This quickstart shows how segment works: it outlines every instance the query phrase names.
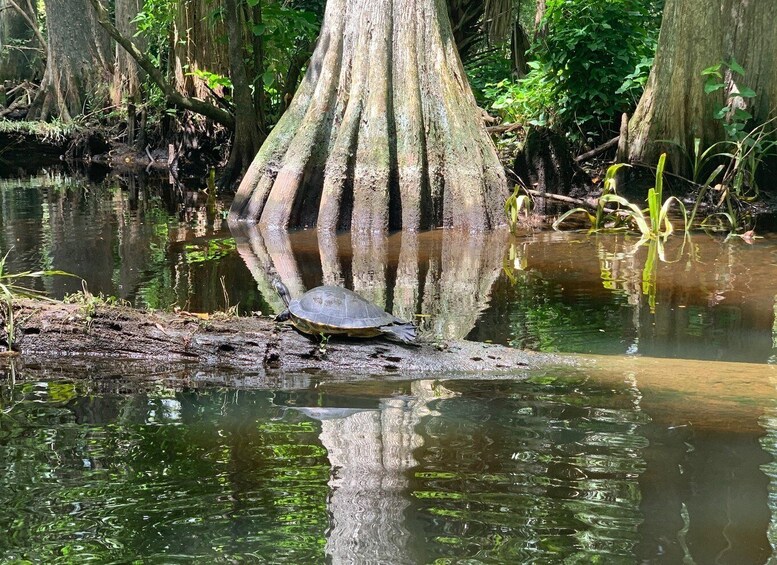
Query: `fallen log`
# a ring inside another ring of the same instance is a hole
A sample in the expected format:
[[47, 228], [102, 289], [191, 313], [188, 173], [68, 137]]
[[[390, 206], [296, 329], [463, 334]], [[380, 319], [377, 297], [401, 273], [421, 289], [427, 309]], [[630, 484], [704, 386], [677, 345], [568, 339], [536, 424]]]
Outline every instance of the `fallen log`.
[[[13, 351], [5, 354], [6, 359], [16, 357], [26, 366], [41, 370], [62, 365], [65, 360], [84, 364], [91, 359], [116, 363], [132, 362], [134, 369], [160, 376], [161, 367], [166, 367], [163, 373], [188, 367], [188, 372], [229, 371], [265, 381], [274, 375], [317, 374], [342, 377], [353, 376], [409, 376], [472, 373], [509, 374], [552, 365], [572, 365], [573, 361], [552, 355], [523, 351], [497, 345], [463, 341], [434, 342], [406, 345], [379, 339], [367, 340], [332, 339], [324, 346], [284, 324], [265, 317], [204, 316], [185, 313], [147, 312], [120, 306], [90, 306], [23, 300], [15, 306], [15, 336], [12, 340]], [[3, 324], [0, 343], [8, 344], [7, 325]]]
[[511, 123], [507, 124], [503, 124], [492, 126], [487, 126], [486, 129], [489, 134], [497, 135], [501, 135], [507, 133], [523, 129], [523, 125], [515, 123]]

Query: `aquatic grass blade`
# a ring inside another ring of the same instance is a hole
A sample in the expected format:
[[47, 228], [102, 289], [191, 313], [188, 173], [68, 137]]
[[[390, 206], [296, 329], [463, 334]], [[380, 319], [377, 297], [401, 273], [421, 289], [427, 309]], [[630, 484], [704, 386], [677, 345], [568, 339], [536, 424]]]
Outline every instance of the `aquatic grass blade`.
[[583, 208], [580, 207], [569, 210], [560, 216], [552, 225], [553, 229], [557, 230], [562, 223], [568, 218], [574, 214], [579, 213], [585, 214], [588, 218], [593, 230], [599, 229], [599, 226], [596, 225], [596, 217], [592, 215], [589, 211]]
[[624, 214], [636, 224], [640, 232], [644, 235], [650, 234], [651, 231], [643, 212], [639, 207], [620, 196], [612, 194], [602, 195], [600, 199], [601, 203], [613, 202], [618, 204], [623, 207], [620, 211], [623, 215]]

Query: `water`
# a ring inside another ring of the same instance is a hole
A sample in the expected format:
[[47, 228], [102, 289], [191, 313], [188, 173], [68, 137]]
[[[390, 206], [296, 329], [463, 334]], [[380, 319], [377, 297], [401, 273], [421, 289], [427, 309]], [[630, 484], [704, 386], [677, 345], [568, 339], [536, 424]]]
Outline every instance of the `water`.
[[[241, 311], [272, 311], [280, 305], [269, 289], [269, 278], [279, 275], [295, 293], [325, 281], [347, 284], [403, 316], [417, 318], [426, 337], [466, 338], [546, 351], [584, 353], [596, 362], [587, 368], [536, 371], [526, 380], [446, 377], [387, 381], [286, 374], [269, 389], [239, 389], [136, 379], [104, 380], [66, 370], [44, 382], [20, 366], [6, 365], [0, 395], [0, 562], [143, 562], [400, 563], [766, 563], [777, 545], [777, 396], [775, 308], [777, 247], [770, 234], [752, 244], [708, 236], [670, 240], [665, 248], [636, 247], [633, 237], [544, 233], [509, 236], [464, 236], [440, 232], [368, 240], [303, 232], [284, 235], [251, 231], [232, 235], [223, 223], [224, 204], [196, 193], [169, 200], [161, 185], [113, 178], [98, 184], [51, 175], [0, 184], [0, 249], [10, 249], [8, 271], [55, 267], [83, 276], [90, 291], [114, 295], [138, 306], [212, 312], [237, 304]], [[55, 297], [82, 289], [81, 280], [57, 277], [40, 284]]]
[[150, 562], [231, 562], [235, 560], [299, 563], [332, 562], [475, 563], [633, 562], [762, 563], [772, 551], [771, 497], [777, 477], [772, 461], [777, 418], [774, 394], [757, 402], [728, 399], [720, 412], [718, 399], [682, 414], [670, 409], [683, 402], [680, 394], [652, 388], [649, 369], [634, 378], [605, 381], [577, 372], [535, 374], [530, 380], [419, 380], [384, 383], [311, 381], [306, 388], [243, 391], [154, 388], [123, 395], [82, 380], [4, 383], [0, 452], [1, 554], [4, 560], [123, 562], [143, 558]]

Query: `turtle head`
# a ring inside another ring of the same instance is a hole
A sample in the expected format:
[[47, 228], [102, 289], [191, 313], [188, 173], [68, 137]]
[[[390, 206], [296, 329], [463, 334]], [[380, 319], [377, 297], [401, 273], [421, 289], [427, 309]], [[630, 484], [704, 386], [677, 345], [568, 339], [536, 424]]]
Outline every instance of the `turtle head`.
[[272, 282], [273, 287], [283, 301], [286, 306], [288, 306], [290, 302], [291, 298], [288, 289], [278, 278], [274, 278]]

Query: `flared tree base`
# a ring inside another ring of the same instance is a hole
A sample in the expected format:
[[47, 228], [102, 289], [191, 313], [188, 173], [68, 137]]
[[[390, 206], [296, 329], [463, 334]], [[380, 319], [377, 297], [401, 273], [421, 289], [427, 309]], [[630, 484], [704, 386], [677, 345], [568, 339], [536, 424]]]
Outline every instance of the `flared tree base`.
[[454, 227], [478, 232], [504, 224], [503, 203], [508, 193], [505, 174], [482, 120], [462, 67], [451, 32], [445, 0], [329, 0], [323, 27], [305, 78], [289, 108], [263, 144], [240, 186], [230, 213], [231, 221], [259, 222], [268, 227], [281, 229], [317, 225], [320, 229], [380, 232], [390, 229], [420, 230], [436, 227]]

